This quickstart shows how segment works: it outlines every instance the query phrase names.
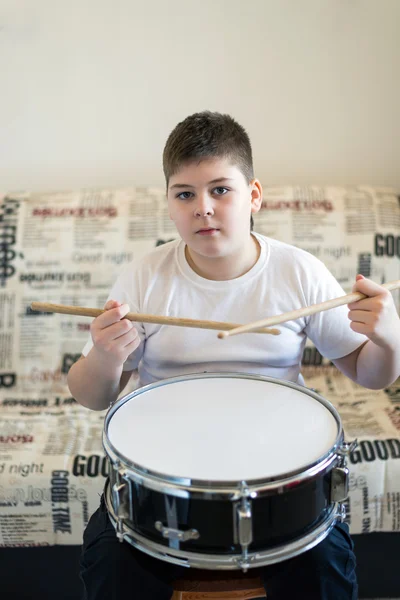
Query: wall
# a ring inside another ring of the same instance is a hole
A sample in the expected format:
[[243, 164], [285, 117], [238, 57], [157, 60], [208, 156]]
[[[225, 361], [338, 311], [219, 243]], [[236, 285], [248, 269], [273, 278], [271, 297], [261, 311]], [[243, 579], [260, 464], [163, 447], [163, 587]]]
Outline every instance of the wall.
[[0, 191], [70, 189], [78, 187], [162, 184], [161, 153], [167, 136], [176, 123], [194, 111], [208, 109], [232, 113], [248, 130], [252, 138], [257, 174], [264, 184], [302, 183], [341, 184], [363, 183], [400, 187], [399, 157], [400, 153], [400, 44], [399, 40], [400, 4], [397, 0], [173, 0], [72, 0], [66, 3], [49, 0], [0, 0]]

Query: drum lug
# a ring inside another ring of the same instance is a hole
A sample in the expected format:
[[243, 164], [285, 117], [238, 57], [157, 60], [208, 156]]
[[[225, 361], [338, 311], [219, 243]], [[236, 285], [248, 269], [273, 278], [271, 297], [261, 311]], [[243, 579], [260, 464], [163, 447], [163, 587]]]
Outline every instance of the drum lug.
[[113, 484], [112, 489], [113, 504], [115, 508], [116, 518], [116, 534], [119, 541], [123, 543], [124, 535], [123, 526], [125, 520], [130, 518], [129, 509], [129, 502], [127, 502], [127, 495], [129, 496], [130, 491], [128, 482], [125, 477], [125, 472], [117, 470], [116, 473], [116, 482]]
[[155, 523], [155, 527], [157, 531], [161, 532], [163, 537], [170, 540], [178, 540], [184, 542], [190, 540], [196, 540], [200, 538], [200, 533], [196, 529], [192, 529], [185, 531], [180, 530], [172, 528], [165, 527], [160, 520]]
[[[331, 476], [331, 484], [330, 501], [334, 503], [343, 501], [348, 497], [349, 491], [349, 483], [348, 479], [349, 471], [347, 467], [346, 468], [347, 457], [351, 454], [358, 444], [357, 438], [349, 443], [343, 442], [341, 446], [337, 451], [337, 455], [339, 456], [338, 467], [333, 468]], [[345, 510], [344, 504], [341, 510]], [[342, 520], [344, 520], [343, 516]]]
[[249, 499], [251, 495], [246, 483], [242, 481], [240, 490], [241, 498], [240, 503], [237, 507], [237, 519], [238, 527], [237, 525], [238, 540], [242, 550], [242, 555], [238, 561], [238, 565], [245, 573], [250, 566], [249, 562], [248, 549], [253, 540], [252, 527], [252, 516], [251, 503]]
[[349, 489], [349, 483], [348, 479], [349, 471], [347, 467], [336, 467], [332, 469], [331, 477], [331, 481], [330, 500], [332, 503], [341, 502], [348, 497]]

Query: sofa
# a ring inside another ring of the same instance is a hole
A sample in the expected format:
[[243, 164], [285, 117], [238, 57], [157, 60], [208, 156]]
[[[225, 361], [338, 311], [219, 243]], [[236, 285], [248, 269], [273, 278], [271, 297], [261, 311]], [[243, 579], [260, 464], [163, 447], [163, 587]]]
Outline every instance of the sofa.
[[[43, 193], [6, 193], [0, 196], [1, 265], [0, 270], [0, 503], [1, 588], [5, 598], [79, 599], [81, 591], [77, 568], [83, 532], [92, 512], [97, 508], [109, 465], [101, 442], [106, 411], [92, 412], [77, 404], [68, 391], [66, 379], [69, 368], [78, 359], [89, 334], [90, 318], [35, 311], [30, 307], [33, 301], [101, 308], [118, 271], [133, 258], [138, 258], [149, 250], [178, 236], [167, 212], [164, 189], [150, 187], [122, 189], [89, 189]], [[302, 369], [306, 384], [332, 403], [340, 414], [347, 440], [359, 440], [349, 460], [350, 476], [346, 518], [355, 543], [361, 597], [395, 597], [400, 591], [397, 558], [400, 554], [400, 380], [382, 391], [368, 391], [348, 380], [308, 342], [304, 352]], [[324, 262], [348, 293], [358, 272], [380, 283], [400, 279], [400, 192], [394, 189], [361, 186], [265, 186], [261, 211], [255, 216], [255, 231], [308, 250]], [[134, 389], [137, 381], [133, 376], [124, 394]], [[398, 291], [393, 293], [398, 310], [400, 306]]]

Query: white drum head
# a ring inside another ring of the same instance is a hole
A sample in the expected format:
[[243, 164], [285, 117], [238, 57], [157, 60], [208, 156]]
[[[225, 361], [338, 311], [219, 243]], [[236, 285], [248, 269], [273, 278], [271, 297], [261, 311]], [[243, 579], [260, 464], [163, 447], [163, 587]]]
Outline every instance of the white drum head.
[[237, 481], [269, 478], [300, 470], [316, 462], [333, 448], [339, 432], [339, 426], [333, 414], [320, 402], [307, 393], [280, 383], [242, 377], [210, 377], [189, 378], [148, 388], [120, 405], [108, 423], [107, 437], [118, 453], [138, 466], [166, 476], [211, 481]]

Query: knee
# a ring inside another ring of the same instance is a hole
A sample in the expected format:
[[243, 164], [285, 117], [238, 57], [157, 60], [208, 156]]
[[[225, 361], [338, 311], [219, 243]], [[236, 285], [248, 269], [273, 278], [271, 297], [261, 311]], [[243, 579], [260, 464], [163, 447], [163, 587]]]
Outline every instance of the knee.
[[351, 573], [355, 568], [355, 563], [354, 546], [350, 536], [348, 526], [344, 524], [339, 524], [334, 527], [326, 538], [316, 546], [304, 554], [309, 562], [316, 570], [320, 572], [332, 569], [345, 575]]
[[81, 560], [81, 565], [86, 565], [87, 566], [96, 564], [99, 568], [106, 570], [114, 569], [128, 560], [132, 562], [133, 559], [129, 548], [126, 543], [120, 543], [117, 538], [113, 538], [110, 536], [105, 537], [98, 537], [90, 544], [82, 549]]

